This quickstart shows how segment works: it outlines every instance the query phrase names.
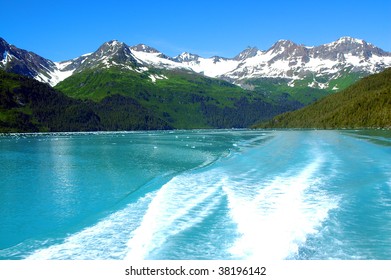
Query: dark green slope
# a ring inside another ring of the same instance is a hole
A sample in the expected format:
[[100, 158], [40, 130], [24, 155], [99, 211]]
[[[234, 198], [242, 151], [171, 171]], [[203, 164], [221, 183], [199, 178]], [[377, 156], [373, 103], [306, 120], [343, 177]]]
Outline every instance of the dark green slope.
[[328, 129], [339, 128], [358, 128], [391, 127], [391, 67], [381, 73], [372, 75], [362, 79], [341, 92], [330, 95], [308, 106], [293, 112], [285, 113], [274, 118], [269, 122], [256, 125], [257, 128], [324, 128]]
[[[90, 100], [99, 101], [108, 96], [117, 94], [135, 99], [143, 106], [153, 112], [162, 119], [166, 120], [174, 128], [188, 129], [195, 128], [218, 128], [247, 127], [259, 120], [266, 120], [280, 113], [299, 108], [301, 104], [295, 101], [287, 100], [280, 102], [269, 100], [261, 94], [245, 90], [222, 80], [214, 79], [188, 72], [179, 70], [171, 71], [154, 69], [141, 73], [134, 71], [125, 70], [115, 67], [107, 69], [92, 69], [77, 73], [58, 84], [56, 88], [69, 96], [83, 100]], [[152, 82], [151, 75], [163, 77]]]
[[168, 123], [155, 116], [151, 111], [145, 108], [135, 100], [129, 97], [125, 97], [118, 95], [114, 95], [104, 98], [99, 102], [77, 100], [69, 97], [55, 90], [46, 84], [41, 83], [33, 79], [14, 74], [7, 73], [0, 70], [0, 132], [26, 132], [49, 131], [88, 131], [111, 130], [127, 130], [168, 129], [172, 128]]

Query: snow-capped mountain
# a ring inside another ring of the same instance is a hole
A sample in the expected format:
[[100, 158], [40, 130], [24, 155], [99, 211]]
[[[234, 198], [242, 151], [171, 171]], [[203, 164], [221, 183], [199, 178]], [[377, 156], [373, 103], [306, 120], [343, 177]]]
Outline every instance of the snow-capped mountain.
[[0, 68], [13, 73], [20, 74], [25, 76], [32, 77], [40, 81], [50, 83], [48, 84], [54, 85], [63, 80], [72, 74], [73, 72], [61, 71], [58, 63], [53, 62], [38, 55], [32, 52], [20, 49], [14, 46], [7, 43], [4, 39], [0, 38]]
[[109, 67], [117, 65], [133, 70], [138, 67], [136, 66], [142, 63], [133, 54], [130, 48], [124, 43], [120, 42], [116, 40], [112, 40], [101, 45], [95, 52], [86, 54], [74, 59], [58, 63], [61, 71], [65, 71], [80, 72], [87, 69], [92, 69], [98, 67]]
[[[338, 78], [345, 72], [358, 72], [364, 74], [372, 74], [391, 66], [391, 53], [388, 53], [362, 40], [347, 37], [343, 37], [334, 42], [316, 47], [308, 47], [296, 44], [291, 41], [285, 40], [281, 40], [275, 43], [269, 50], [253, 52], [251, 56], [247, 57], [241, 61], [235, 69], [224, 74], [220, 77], [239, 84], [249, 79], [269, 77], [274, 78], [286, 78], [292, 81], [299, 80], [312, 75], [315, 82], [318, 77], [326, 77], [330, 80]], [[322, 84], [318, 83], [316, 84], [321, 87], [327, 87], [327, 81]]]
[[[86, 54], [71, 60], [60, 62], [53, 62], [31, 52], [19, 49], [0, 38], [0, 67], [9, 71], [33, 77], [41, 81], [54, 85], [75, 73], [98, 67], [106, 68], [116, 66], [130, 71], [145, 72], [152, 68], [165, 69], [169, 70], [178, 69], [195, 72], [209, 77], [220, 78], [239, 85], [245, 85], [250, 79], [267, 78], [285, 78], [289, 86], [294, 86], [296, 81], [307, 79], [309, 87], [329, 88], [329, 82], [349, 73], [359, 73], [363, 76], [378, 72], [391, 66], [391, 53], [384, 51], [365, 41], [348, 37], [343, 37], [334, 42], [314, 47], [300, 45], [288, 40], [280, 40], [265, 52], [254, 47], [249, 47], [233, 58], [224, 58], [216, 56], [208, 58], [204, 58], [198, 55], [185, 52], [175, 57], [170, 57], [152, 47], [142, 44], [130, 47], [124, 43], [114, 40], [105, 43], [92, 53]], [[152, 81], [164, 77], [150, 76]], [[333, 89], [339, 89], [334, 84]]]

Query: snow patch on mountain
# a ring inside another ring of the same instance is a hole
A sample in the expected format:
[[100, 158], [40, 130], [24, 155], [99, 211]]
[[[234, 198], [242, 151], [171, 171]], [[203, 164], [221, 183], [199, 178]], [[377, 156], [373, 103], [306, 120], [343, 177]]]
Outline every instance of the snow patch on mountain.
[[238, 67], [238, 61], [217, 57], [207, 58], [197, 57], [197, 59], [189, 60], [185, 60], [181, 63], [186, 66], [195, 72], [203, 74], [209, 77], [218, 77]]
[[134, 49], [133, 48], [132, 53], [141, 63], [145, 65], [149, 65], [158, 68], [165, 69], [169, 69], [186, 68], [187, 70], [191, 70], [190, 68], [186, 67], [180, 63], [176, 62], [159, 52], [143, 51], [138, 51]]
[[[58, 68], [55, 68], [55, 69], [46, 73], [38, 73], [34, 78], [39, 81], [50, 84], [51, 86], [55, 86], [55, 85], [69, 77], [73, 74], [74, 70], [64, 71], [63, 71]], [[59, 63], [55, 63], [57, 67], [58, 67]]]
[[2, 56], [3, 58], [1, 62], [4, 63], [6, 63], [6, 60], [8, 55], [8, 51], [4, 51], [4, 52]]
[[154, 84], [156, 81], [157, 80], [167, 79], [169, 78], [164, 75], [150, 74], [149, 77]]

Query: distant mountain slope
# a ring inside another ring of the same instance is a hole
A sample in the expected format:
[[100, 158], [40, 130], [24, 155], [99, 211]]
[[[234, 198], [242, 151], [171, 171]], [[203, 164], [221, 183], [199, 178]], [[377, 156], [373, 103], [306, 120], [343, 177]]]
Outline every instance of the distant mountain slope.
[[343, 91], [328, 96], [308, 106], [293, 112], [286, 113], [273, 118], [271, 121], [255, 126], [265, 128], [375, 128], [380, 127], [385, 128], [391, 128], [391, 67], [380, 73], [372, 75], [362, 79], [353, 85]]
[[115, 95], [105, 98], [98, 102], [75, 100], [55, 90], [48, 85], [27, 77], [9, 73], [0, 70], [0, 132], [76, 131], [122, 130], [170, 129], [172, 127], [145, 108], [132, 98]]

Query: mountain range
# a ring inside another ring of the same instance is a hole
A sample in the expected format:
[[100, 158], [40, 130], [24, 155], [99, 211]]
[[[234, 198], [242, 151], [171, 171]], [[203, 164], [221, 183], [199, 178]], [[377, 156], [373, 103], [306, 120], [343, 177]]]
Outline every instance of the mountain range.
[[[7, 43], [4, 39], [0, 38], [0, 68], [10, 72], [16, 73], [31, 77], [54, 86], [73, 74], [98, 67], [104, 67], [119, 66], [129, 71], [144, 72], [153, 68], [169, 70], [182, 70], [201, 74], [208, 77], [222, 79], [247, 89], [254, 89], [258, 84], [257, 79], [283, 79], [283, 84], [290, 87], [305, 87], [323, 89], [333, 92], [343, 88], [362, 77], [370, 74], [377, 73], [391, 66], [391, 54], [363, 40], [349, 37], [342, 37], [334, 42], [314, 47], [300, 45], [288, 40], [280, 40], [264, 52], [255, 47], [249, 47], [232, 58], [215, 57], [205, 58], [198, 55], [185, 52], [175, 57], [170, 57], [152, 47], [143, 44], [129, 46], [122, 42], [114, 40], [105, 43], [92, 53], [85, 54], [68, 61], [55, 62], [28, 51], [20, 49]], [[153, 82], [157, 79], [165, 79], [164, 75], [152, 75], [148, 76]]]
[[346, 88], [363, 77], [380, 72], [391, 66], [391, 54], [361, 40], [348, 37], [343, 37], [334, 42], [316, 47], [307, 47], [282, 39], [265, 52], [251, 46], [231, 59], [219, 57], [204, 58], [195, 54], [183, 53], [175, 57], [170, 57], [145, 44], [130, 46], [115, 40], [104, 43], [95, 51], [67, 61], [55, 62], [9, 44], [0, 37], [0, 123], [3, 131], [55, 131], [110, 130], [218, 128], [247, 127], [261, 121], [266, 121], [279, 114], [300, 108], [332, 93]]

